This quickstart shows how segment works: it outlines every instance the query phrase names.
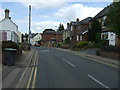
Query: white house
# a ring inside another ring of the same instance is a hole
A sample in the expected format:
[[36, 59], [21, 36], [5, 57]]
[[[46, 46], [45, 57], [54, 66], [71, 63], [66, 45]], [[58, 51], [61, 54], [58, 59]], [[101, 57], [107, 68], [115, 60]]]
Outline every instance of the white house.
[[22, 33], [19, 31], [17, 31], [17, 35], [19, 36], [19, 40], [18, 40], [21, 44], [22, 42]]
[[115, 44], [116, 34], [112, 32], [106, 31], [102, 31], [101, 35], [101, 39], [102, 39], [108, 40], [109, 45], [115, 46]]
[[0, 21], [0, 33], [4, 33], [2, 32], [6, 33], [6, 38], [7, 36], [6, 40], [8, 41], [12, 41], [17, 43], [20, 42], [20, 38], [21, 34], [19, 34], [18, 27], [11, 19], [11, 17], [9, 17], [9, 12], [10, 12], [7, 8], [5, 11], [5, 18], [4, 19]]
[[67, 27], [63, 32], [63, 40], [64, 40], [69, 37], [70, 38], [71, 27], [69, 22], [67, 23]]
[[36, 41], [42, 40], [42, 36], [41, 33], [38, 33], [38, 34], [31, 38], [30, 41], [31, 45], [33, 45], [37, 42]]

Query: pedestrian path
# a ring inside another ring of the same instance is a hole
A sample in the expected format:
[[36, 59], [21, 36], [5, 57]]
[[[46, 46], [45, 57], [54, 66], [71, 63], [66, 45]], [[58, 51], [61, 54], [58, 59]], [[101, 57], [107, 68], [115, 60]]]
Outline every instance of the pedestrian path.
[[16, 66], [3, 66], [2, 70], [3, 74], [2, 79], [3, 79], [2, 86], [4, 88], [15, 88], [16, 84], [18, 83], [19, 79], [21, 76], [24, 70], [30, 62], [31, 59], [33, 54], [34, 54], [34, 50], [33, 49], [30, 51], [23, 51], [23, 53], [19, 60], [18, 59], [15, 65]]
[[[87, 50], [77, 51], [73, 51], [69, 49], [67, 49], [55, 48], [57, 49], [65, 51], [71, 52], [76, 55], [80, 55], [80, 56], [88, 58], [97, 62], [98, 62], [109, 65], [110, 66], [112, 66], [116, 68], [120, 68], [120, 64], [118, 60], [117, 59], [113, 59], [100, 56], [97, 56], [95, 53], [97, 52], [94, 50], [99, 50], [96, 48], [92, 50], [93, 49], [88, 49], [88, 52]], [[89, 52], [93, 51], [92, 52], [92, 53]]]

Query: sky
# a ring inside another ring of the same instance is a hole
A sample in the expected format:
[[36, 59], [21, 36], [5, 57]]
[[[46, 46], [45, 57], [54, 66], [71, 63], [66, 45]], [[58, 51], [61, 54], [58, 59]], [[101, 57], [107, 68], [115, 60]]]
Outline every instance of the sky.
[[36, 0], [38, 1], [32, 0], [5, 0], [7, 1], [2, 0], [2, 1], [0, 4], [0, 19], [1, 21], [4, 17], [4, 11], [5, 9], [9, 9], [10, 11], [10, 16], [13, 22], [17, 24], [18, 26], [18, 30], [24, 34], [24, 33], [28, 33], [28, 8], [30, 4], [32, 8], [31, 17], [32, 15], [31, 24], [31, 32], [34, 33], [42, 33], [45, 29], [49, 29], [50, 28], [56, 30], [60, 23], [62, 23], [66, 29], [66, 26], [67, 22], [74, 21], [78, 18], [81, 20], [82, 20], [88, 17], [93, 17], [98, 13], [105, 7], [111, 4], [112, 2], [111, 0], [107, 1], [109, 0], [68, 0]]

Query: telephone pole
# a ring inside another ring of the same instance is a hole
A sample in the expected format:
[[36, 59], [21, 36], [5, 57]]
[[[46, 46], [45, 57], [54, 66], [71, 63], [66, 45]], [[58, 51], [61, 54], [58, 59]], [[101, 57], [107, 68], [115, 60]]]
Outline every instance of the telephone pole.
[[31, 30], [31, 5], [29, 5], [29, 41], [28, 46], [28, 50], [30, 50], [30, 42]]

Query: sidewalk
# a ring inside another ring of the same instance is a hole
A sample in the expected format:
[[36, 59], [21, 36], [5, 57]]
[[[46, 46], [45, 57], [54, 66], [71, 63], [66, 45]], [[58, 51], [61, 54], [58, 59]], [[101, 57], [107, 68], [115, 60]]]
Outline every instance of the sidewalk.
[[2, 66], [2, 87], [5, 88], [15, 88], [23, 72], [28, 65], [29, 63], [30, 65], [30, 62], [35, 52], [33, 49], [29, 51], [23, 51], [23, 53], [21, 57], [17, 60], [15, 66]]
[[79, 51], [73, 51], [69, 49], [65, 49], [57, 48], [57, 49], [65, 51], [68, 51], [74, 53], [75, 55], [79, 55], [83, 57], [91, 59], [97, 62], [98, 62], [109, 65], [110, 66], [112, 66], [116, 68], [120, 68], [120, 64], [118, 60], [104, 57], [100, 56], [98, 56], [95, 54], [96, 50], [97, 50], [99, 49], [95, 48], [93, 50], [91, 49], [90, 49], [86, 50], [88, 49]]
[[100, 60], [106, 62], [117, 65], [119, 64], [118, 61], [118, 60], [105, 57], [99, 56], [96, 55], [96, 50], [97, 52], [98, 48], [89, 48], [91, 49], [82, 50], [78, 53], [83, 53], [87, 55], [85, 56], [92, 58]]

